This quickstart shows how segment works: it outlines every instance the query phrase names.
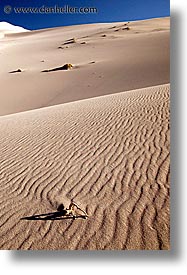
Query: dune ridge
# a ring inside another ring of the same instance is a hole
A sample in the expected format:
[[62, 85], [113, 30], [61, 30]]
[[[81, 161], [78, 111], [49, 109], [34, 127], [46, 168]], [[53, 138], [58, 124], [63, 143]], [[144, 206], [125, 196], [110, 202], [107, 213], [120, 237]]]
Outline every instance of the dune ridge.
[[[1, 223], [0, 244], [1, 249], [112, 249], [170, 249], [169, 232], [169, 197], [170, 165], [169, 94], [170, 84], [164, 84], [151, 87], [97, 97], [24, 112], [15, 114], [0, 116], [0, 149], [1, 153], [0, 172], [0, 202], [1, 210], [0, 219]], [[90, 216], [87, 220], [58, 219], [54, 220], [21, 220], [23, 217], [47, 213], [55, 211], [61, 202], [67, 206], [72, 199], [81, 205]]]

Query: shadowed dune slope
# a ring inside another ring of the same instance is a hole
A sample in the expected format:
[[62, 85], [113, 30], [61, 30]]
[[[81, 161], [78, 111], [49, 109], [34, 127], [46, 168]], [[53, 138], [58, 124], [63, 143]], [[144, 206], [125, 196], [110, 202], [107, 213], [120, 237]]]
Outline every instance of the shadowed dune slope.
[[[169, 84], [157, 86], [93, 98], [27, 112], [0, 117], [0, 149], [1, 153], [0, 172], [0, 227], [0, 243], [1, 249], [169, 249], [169, 166], [170, 162], [169, 153]], [[87, 220], [80, 219], [28, 220], [22, 220], [23, 217], [54, 212], [62, 202], [66, 207], [73, 198], [90, 215]]]

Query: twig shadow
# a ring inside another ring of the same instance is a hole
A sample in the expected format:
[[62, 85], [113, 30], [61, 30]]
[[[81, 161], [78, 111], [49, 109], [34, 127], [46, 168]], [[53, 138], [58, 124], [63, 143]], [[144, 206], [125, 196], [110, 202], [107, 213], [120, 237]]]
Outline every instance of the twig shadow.
[[53, 212], [42, 214], [30, 216], [21, 218], [21, 220], [55, 220], [72, 219], [83, 218], [83, 219], [87, 218], [83, 215], [73, 216], [68, 216], [67, 217], [66, 212], [65, 210], [63, 211], [59, 211]]

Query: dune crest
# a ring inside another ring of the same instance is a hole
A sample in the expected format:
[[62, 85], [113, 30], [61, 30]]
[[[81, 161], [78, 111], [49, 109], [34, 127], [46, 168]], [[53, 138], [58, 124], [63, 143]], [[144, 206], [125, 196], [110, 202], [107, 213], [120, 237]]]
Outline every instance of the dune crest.
[[8, 34], [20, 33], [24, 32], [28, 32], [28, 30], [27, 30], [22, 27], [13, 25], [7, 22], [0, 22], [0, 38], [2, 38]]

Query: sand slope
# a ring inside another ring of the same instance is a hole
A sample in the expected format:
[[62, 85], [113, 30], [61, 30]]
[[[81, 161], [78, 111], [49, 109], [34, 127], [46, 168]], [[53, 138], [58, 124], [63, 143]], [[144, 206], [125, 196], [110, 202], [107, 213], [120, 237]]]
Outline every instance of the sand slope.
[[[147, 87], [157, 85], [169, 83], [169, 38], [170, 18], [162, 18], [132, 22], [122, 22], [103, 24], [95, 24], [55, 28], [9, 35], [0, 41], [1, 45], [0, 56], [1, 65], [0, 70], [0, 115], [4, 115], [28, 110], [40, 108], [73, 101], [126, 91], [134, 89]], [[40, 71], [62, 66], [66, 63], [72, 63], [75, 67], [70, 71], [59, 71], [47, 73], [42, 73]], [[10, 72], [21, 68], [22, 73], [9, 74]], [[75, 38], [75, 43], [67, 43], [68, 39]]]
[[[169, 134], [169, 84], [157, 86], [93, 98], [27, 112], [0, 117], [0, 149], [1, 153], [0, 172], [0, 221], [1, 225], [0, 236], [0, 249], [169, 249]], [[21, 220], [23, 217], [54, 212], [60, 203], [67, 205], [72, 198], [86, 210], [90, 217], [86, 220], [81, 219], [75, 220], [64, 219], [50, 220]]]

